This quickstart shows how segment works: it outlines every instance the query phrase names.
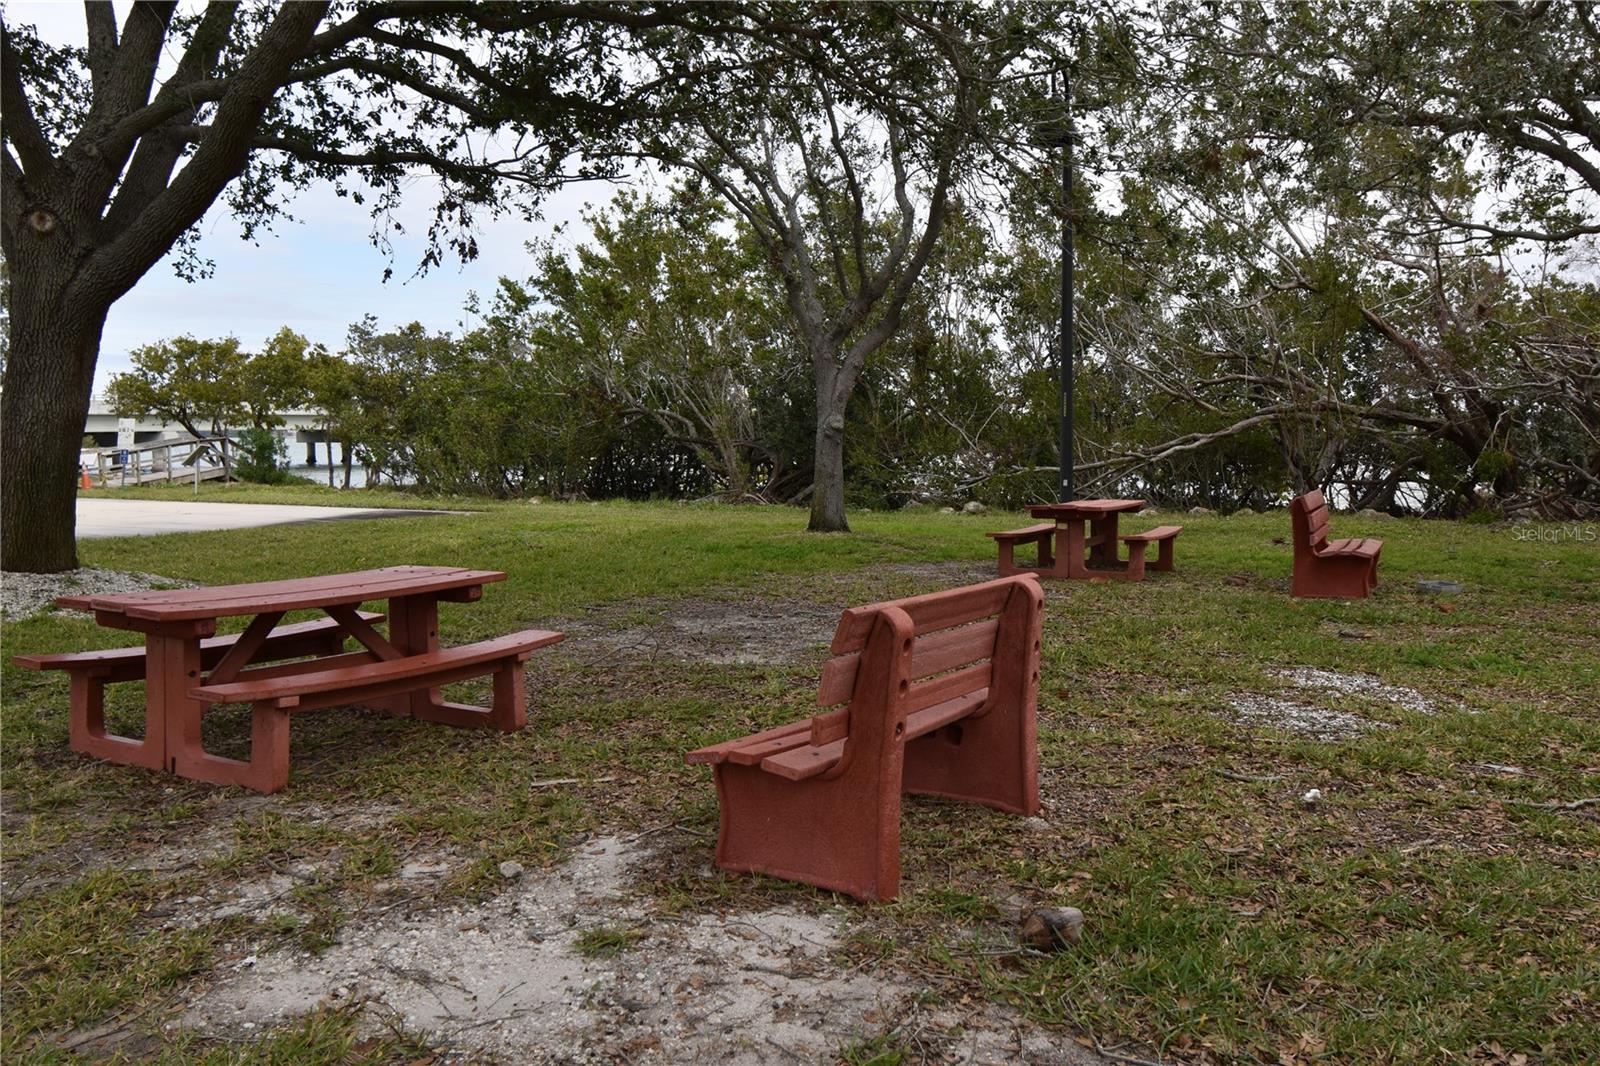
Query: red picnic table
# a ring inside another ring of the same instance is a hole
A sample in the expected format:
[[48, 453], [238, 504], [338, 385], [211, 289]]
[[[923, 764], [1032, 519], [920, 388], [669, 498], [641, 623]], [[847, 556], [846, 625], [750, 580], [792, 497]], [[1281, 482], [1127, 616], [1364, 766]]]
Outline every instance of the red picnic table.
[[[1145, 551], [1149, 543], [1159, 544], [1159, 555], [1153, 569], [1173, 569], [1173, 544], [1182, 527], [1166, 526], [1137, 534], [1119, 535], [1118, 515], [1143, 509], [1147, 502], [1139, 499], [1082, 499], [1068, 502], [1033, 505], [1028, 509], [1033, 517], [1047, 519], [1045, 523], [1019, 530], [987, 534], [1000, 546], [999, 569], [1001, 576], [1028, 571], [1050, 577], [1076, 579], [1102, 579], [1114, 575], [1132, 581], [1142, 580], [1145, 573]], [[1039, 552], [1038, 566], [1017, 566], [1012, 555], [1018, 543], [1037, 543]], [[1118, 540], [1128, 544], [1130, 558], [1125, 562], [1118, 559]]]
[[[58, 606], [92, 612], [100, 625], [144, 633], [145, 647], [15, 658], [19, 666], [71, 672], [71, 747], [114, 762], [170, 771], [193, 779], [274, 791], [288, 780], [288, 714], [337, 705], [353, 705], [431, 721], [514, 730], [526, 723], [521, 664], [535, 649], [564, 639], [558, 632], [532, 630], [440, 651], [437, 603], [477, 601], [485, 584], [505, 580], [504, 572], [429, 566], [396, 566], [359, 572], [227, 586], [58, 598]], [[208, 704], [233, 702], [253, 704], [252, 759], [230, 760], [203, 750], [200, 722]], [[142, 740], [105, 732], [102, 689], [107, 682], [146, 680], [146, 729]], [[439, 685], [493, 673], [493, 706], [485, 708], [443, 701]], [[219, 618], [252, 617], [242, 634], [215, 637]], [[358, 611], [361, 603], [387, 599], [388, 637], [374, 628], [385, 616]], [[320, 609], [327, 618], [279, 626], [287, 611]], [[345, 652], [347, 637], [359, 642], [361, 650]]]

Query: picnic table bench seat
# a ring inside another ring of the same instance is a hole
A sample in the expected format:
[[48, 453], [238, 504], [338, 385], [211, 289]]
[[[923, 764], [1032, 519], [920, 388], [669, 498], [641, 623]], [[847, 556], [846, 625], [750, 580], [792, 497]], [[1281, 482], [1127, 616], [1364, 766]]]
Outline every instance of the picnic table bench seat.
[[1146, 554], [1149, 543], [1158, 544], [1158, 559], [1148, 567], [1153, 570], [1170, 571], [1174, 569], [1175, 541], [1183, 526], [1166, 525], [1138, 533], [1122, 534], [1118, 537], [1128, 547], [1128, 559], [1125, 577], [1132, 581], [1143, 580], [1146, 568]]
[[[13, 663], [27, 669], [67, 671], [70, 675], [69, 708], [69, 738], [74, 750], [100, 755], [141, 746], [144, 742], [107, 733], [104, 724], [104, 689], [107, 684], [143, 680], [149, 670], [145, 646], [75, 652], [14, 656]], [[265, 661], [340, 654], [345, 646], [346, 635], [337, 619], [324, 618], [272, 627], [250, 660]], [[201, 669], [209, 672], [221, 664], [244, 634], [227, 634], [205, 638], [199, 641]], [[385, 615], [374, 612], [355, 612], [368, 626], [385, 622]]]
[[252, 705], [251, 758], [242, 762], [205, 752], [198, 736], [187, 737], [173, 769], [185, 777], [221, 784], [237, 784], [270, 794], [287, 784], [289, 765], [289, 720], [292, 713], [370, 702], [485, 675], [493, 674], [493, 698], [489, 710], [441, 702], [419, 716], [456, 725], [477, 725], [513, 732], [526, 724], [523, 665], [535, 650], [564, 640], [564, 633], [532, 629], [458, 647], [385, 659], [369, 650], [320, 661], [312, 672], [291, 672], [269, 667], [247, 672], [240, 680], [200, 686], [193, 691], [194, 698], [209, 703], [248, 703]]
[[1383, 541], [1376, 538], [1345, 538], [1329, 541], [1329, 511], [1322, 492], [1314, 490], [1290, 502], [1293, 560], [1292, 596], [1302, 598], [1365, 598], [1378, 583], [1378, 567]]
[[997, 542], [999, 556], [998, 571], [1001, 577], [1027, 572], [1029, 568], [1019, 568], [1015, 563], [1014, 554], [1017, 544], [1037, 543], [1038, 547], [1037, 570], [1050, 570], [1054, 565], [1053, 539], [1058, 526], [1053, 520], [1016, 530], [993, 532], [985, 534]]
[[807, 882], [869, 900], [894, 898], [899, 882], [900, 798], [903, 792], [946, 797], [1031, 816], [1038, 808], [1035, 710], [1038, 686], [1043, 592], [1031, 573], [844, 611], [818, 686], [817, 706], [831, 709], [804, 720], [698, 749], [685, 756], [688, 763], [712, 765], [721, 814], [716, 859], [718, 867]]

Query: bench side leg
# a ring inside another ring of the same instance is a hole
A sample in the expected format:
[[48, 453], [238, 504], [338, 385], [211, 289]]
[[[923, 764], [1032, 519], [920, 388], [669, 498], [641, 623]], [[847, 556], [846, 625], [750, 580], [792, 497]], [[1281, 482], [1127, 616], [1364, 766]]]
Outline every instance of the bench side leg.
[[1158, 550], [1158, 558], [1151, 568], [1162, 571], [1174, 571], [1176, 534], [1160, 540]]
[[251, 754], [247, 778], [238, 783], [264, 793], [274, 793], [285, 787], [289, 777], [290, 755], [290, 713], [267, 704], [258, 703], [252, 707], [252, 731]]
[[1307, 556], [1304, 562], [1297, 560], [1294, 568], [1292, 595], [1297, 598], [1341, 598], [1345, 599], [1364, 598], [1369, 594], [1372, 569], [1368, 560], [1356, 557], [1330, 558]]
[[1009, 576], [1017, 573], [1014, 560], [1014, 543], [1009, 540], [998, 540], [998, 575], [1002, 577]]
[[909, 619], [897, 611], [904, 623], [890, 623], [880, 617], [864, 650], [850, 712], [850, 733], [838, 775], [791, 781], [755, 767], [723, 762], [714, 767], [721, 814], [715, 863], [723, 869], [770, 875], [844, 892], [863, 900], [893, 899], [898, 892], [904, 713], [899, 696], [899, 683], [909, 679], [913, 635]]
[[494, 674], [491, 719], [493, 727], [506, 732], [520, 731], [527, 724], [524, 669], [522, 662], [513, 659], [507, 662]]
[[132, 738], [106, 732], [104, 721], [104, 702], [105, 680], [83, 671], [72, 671], [69, 680], [69, 745], [73, 751], [125, 765], [134, 765], [156, 770], [165, 769], [165, 749], [160, 720], [151, 728], [147, 711], [146, 737]]
[[180, 776], [193, 780], [220, 785], [235, 785], [269, 794], [281, 790], [288, 783], [290, 756], [290, 714], [267, 701], [252, 706], [250, 759], [242, 761], [206, 752], [198, 741], [187, 744], [173, 756], [173, 770]]
[[1123, 575], [1127, 581], [1141, 581], [1145, 578], [1147, 542], [1141, 541], [1132, 541], [1127, 543], [1128, 551], [1128, 563]]
[[908, 793], [931, 795], [975, 803], [1018, 814], [1034, 815], [1038, 810], [1036, 710], [1041, 641], [1041, 591], [1031, 585], [1013, 590], [1002, 615], [993, 655], [994, 672], [988, 700], [978, 716], [966, 718], [910, 742], [905, 748], [904, 787]]

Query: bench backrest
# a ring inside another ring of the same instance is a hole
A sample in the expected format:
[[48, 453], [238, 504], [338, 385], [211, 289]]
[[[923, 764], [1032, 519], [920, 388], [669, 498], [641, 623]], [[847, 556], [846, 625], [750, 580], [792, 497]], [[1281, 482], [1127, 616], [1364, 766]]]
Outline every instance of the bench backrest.
[[[887, 692], [898, 722], [913, 712], [986, 689], [992, 701], [1001, 690], [1025, 685], [1026, 678], [1004, 676], [1007, 671], [1038, 670], [1038, 621], [1044, 594], [1032, 574], [1013, 576], [946, 591], [848, 609], [842, 614], [831, 648], [833, 655], [822, 671], [816, 705], [827, 709], [847, 702], [851, 705], [813, 718], [811, 744], [821, 746], [855, 733], [849, 716], [854, 709], [876, 716], [872, 726], [882, 719], [883, 706], [863, 706], [862, 694], [876, 689], [882, 678], [866, 676], [891, 671], [903, 675]], [[898, 649], [880, 641], [878, 659], [869, 645], [881, 624], [889, 620], [903, 641]], [[901, 658], [900, 663], [882, 658], [891, 651]], [[866, 702], [881, 703], [876, 695]]]
[[1322, 492], [1314, 490], [1292, 501], [1290, 507], [1293, 530], [1293, 546], [1297, 554], [1304, 550], [1318, 551], [1326, 545], [1328, 529], [1328, 510]]

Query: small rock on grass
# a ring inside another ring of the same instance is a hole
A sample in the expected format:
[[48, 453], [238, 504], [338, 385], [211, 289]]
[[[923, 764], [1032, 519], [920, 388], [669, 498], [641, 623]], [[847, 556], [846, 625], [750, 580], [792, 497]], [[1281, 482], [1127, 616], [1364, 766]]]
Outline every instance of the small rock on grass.
[[509, 880], [519, 878], [525, 871], [523, 865], [513, 860], [509, 860], [500, 863], [498, 866], [499, 873], [505, 878]]
[[963, 507], [962, 511], [967, 514], [980, 514], [985, 513], [988, 509], [984, 504], [975, 500], [967, 502]]
[[1038, 908], [1025, 917], [1020, 930], [1020, 938], [1024, 945], [1043, 951], [1056, 951], [1081, 941], [1084, 917], [1080, 909], [1070, 907], [1060, 908]]
[[1042, 833], [1049, 832], [1052, 827], [1049, 821], [1042, 817], [1036, 816], [1032, 816], [1025, 819], [1022, 824], [1025, 829], [1033, 833]]

